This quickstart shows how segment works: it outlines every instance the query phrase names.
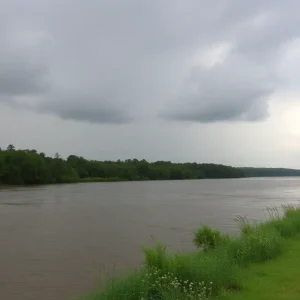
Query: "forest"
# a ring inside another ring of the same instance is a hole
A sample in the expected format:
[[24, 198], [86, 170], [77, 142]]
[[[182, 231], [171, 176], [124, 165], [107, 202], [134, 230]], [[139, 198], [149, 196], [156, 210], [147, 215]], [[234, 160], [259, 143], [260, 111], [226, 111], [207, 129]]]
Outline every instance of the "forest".
[[194, 179], [217, 178], [239, 178], [244, 176], [243, 170], [229, 166], [213, 164], [183, 163], [173, 163], [169, 161], [164, 161], [148, 162], [145, 160], [132, 159], [113, 161], [106, 161], [88, 160], [80, 156], [71, 155], [64, 159], [57, 153], [52, 157], [48, 156], [44, 153], [33, 149], [18, 150], [11, 144], [5, 149], [0, 149], [0, 184], [5, 185], [24, 185], [58, 183], [65, 183], [95, 181], [127, 181], [150, 180], [171, 180]]
[[245, 167], [241, 169], [246, 177], [279, 177], [296, 176], [300, 176], [300, 170], [283, 168], [257, 168]]

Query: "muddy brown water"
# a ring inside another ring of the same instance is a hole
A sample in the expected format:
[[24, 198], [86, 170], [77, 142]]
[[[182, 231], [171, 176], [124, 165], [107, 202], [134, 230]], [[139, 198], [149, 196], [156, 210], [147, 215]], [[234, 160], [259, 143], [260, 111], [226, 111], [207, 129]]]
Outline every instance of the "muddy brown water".
[[298, 204], [300, 193], [300, 178], [262, 178], [252, 179], [138, 182], [108, 183], [89, 183], [18, 188], [0, 191], [0, 300], [65, 300], [82, 295], [97, 285], [101, 280], [101, 269], [111, 270], [116, 268], [123, 271], [139, 265], [142, 260], [141, 245], [152, 243], [151, 235], [164, 242], [170, 249], [187, 251], [193, 249], [192, 236], [194, 229], [202, 222], [233, 233], [238, 229], [233, 219], [236, 215], [246, 215], [252, 219], [265, 219], [265, 206], [278, 206], [282, 204]]

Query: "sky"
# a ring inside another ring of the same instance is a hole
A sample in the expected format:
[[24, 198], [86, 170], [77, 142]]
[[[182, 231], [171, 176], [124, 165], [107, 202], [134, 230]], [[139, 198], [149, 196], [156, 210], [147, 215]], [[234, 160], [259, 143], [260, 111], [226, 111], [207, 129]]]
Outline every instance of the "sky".
[[255, 166], [300, 168], [300, 19], [298, 15], [300, 4], [297, 0], [254, 0], [250, 1], [232, 0], [68, 0], [0, 0], [0, 147], [4, 148], [9, 144], [14, 144], [17, 148], [36, 149], [50, 156], [57, 152], [63, 157], [73, 154], [83, 156], [89, 159], [110, 160], [133, 158], [150, 160], [170, 160], [176, 162], [209, 162], [240, 166]]

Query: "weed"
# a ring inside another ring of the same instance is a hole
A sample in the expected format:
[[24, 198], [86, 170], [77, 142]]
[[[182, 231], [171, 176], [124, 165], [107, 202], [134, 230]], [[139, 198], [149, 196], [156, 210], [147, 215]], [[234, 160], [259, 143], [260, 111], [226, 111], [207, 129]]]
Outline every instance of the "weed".
[[202, 225], [194, 234], [194, 239], [193, 241], [196, 247], [204, 250], [205, 251], [216, 248], [217, 245], [222, 243], [222, 241], [226, 238], [222, 236], [220, 231], [218, 230], [205, 225]]

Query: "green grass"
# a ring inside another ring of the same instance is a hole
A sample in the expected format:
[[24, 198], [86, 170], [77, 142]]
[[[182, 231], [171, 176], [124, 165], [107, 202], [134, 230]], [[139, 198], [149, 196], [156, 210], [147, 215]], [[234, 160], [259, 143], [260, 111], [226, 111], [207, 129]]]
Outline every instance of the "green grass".
[[249, 268], [242, 270], [241, 275], [244, 279], [242, 284], [243, 288], [240, 292], [227, 293], [218, 299], [223, 300], [270, 300], [300, 300], [300, 236], [296, 239], [286, 240], [284, 244], [285, 250], [281, 256], [274, 260], [266, 262], [262, 264], [254, 264]]
[[[238, 219], [241, 229], [241, 235], [237, 237], [220, 236], [216, 239], [216, 231], [206, 227], [194, 232], [197, 238], [195, 244], [206, 251], [199, 250], [193, 253], [169, 253], [164, 245], [159, 243], [153, 248], [143, 248], [145, 259], [144, 265], [138, 270], [129, 275], [122, 278], [110, 278], [104, 287], [81, 299], [88, 300], [170, 300], [188, 299], [193, 300], [218, 299], [225, 300], [254, 299], [258, 296], [263, 297], [258, 299], [300, 299], [300, 295], [296, 298], [300, 290], [298, 280], [300, 273], [300, 240], [296, 239], [300, 233], [300, 208], [284, 207], [284, 214], [279, 214], [278, 210], [270, 212], [270, 220], [261, 224], [253, 224], [241, 218]], [[211, 243], [213, 237], [219, 243]], [[282, 298], [286, 290], [286, 295]]]

